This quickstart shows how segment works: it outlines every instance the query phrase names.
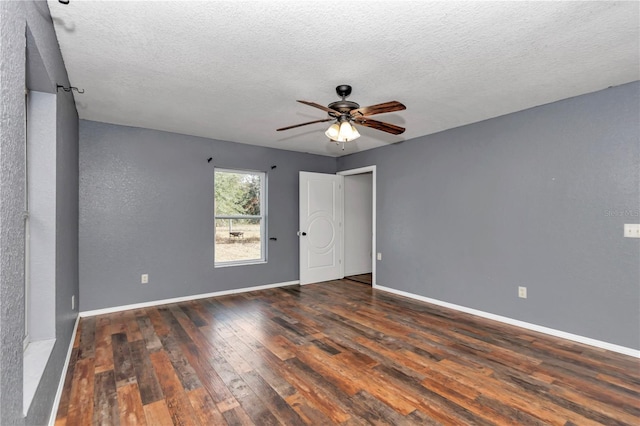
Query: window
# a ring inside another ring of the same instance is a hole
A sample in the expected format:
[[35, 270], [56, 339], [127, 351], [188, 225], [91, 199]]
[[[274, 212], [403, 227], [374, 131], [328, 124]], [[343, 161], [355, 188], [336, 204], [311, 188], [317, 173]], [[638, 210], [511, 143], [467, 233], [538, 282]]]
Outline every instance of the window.
[[216, 266], [222, 266], [266, 262], [265, 247], [265, 173], [261, 172], [221, 169], [216, 169], [214, 178], [215, 198], [215, 243], [214, 253]]

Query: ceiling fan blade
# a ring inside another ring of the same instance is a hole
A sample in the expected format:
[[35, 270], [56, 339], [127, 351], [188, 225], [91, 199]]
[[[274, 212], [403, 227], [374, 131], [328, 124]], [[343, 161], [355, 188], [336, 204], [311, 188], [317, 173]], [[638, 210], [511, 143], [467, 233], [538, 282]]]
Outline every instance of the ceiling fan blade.
[[364, 117], [355, 117], [356, 124], [358, 124], [378, 130], [379, 130], [396, 135], [402, 134], [406, 129], [392, 124], [379, 121], [371, 119]]
[[336, 117], [341, 115], [340, 111], [335, 110], [319, 104], [312, 102], [300, 100], [297, 100], [297, 102], [301, 103], [320, 109], [336, 116]]
[[401, 103], [397, 101], [392, 101], [383, 103], [360, 108], [351, 111], [350, 113], [353, 117], [364, 116], [368, 116], [378, 114], [391, 112], [396, 111], [405, 110], [406, 106]]
[[307, 122], [299, 124], [281, 128], [277, 129], [276, 131], [281, 131], [299, 127], [307, 125], [321, 122], [325, 122], [335, 120], [334, 118], [326, 118], [328, 119], [314, 120], [316, 121]]

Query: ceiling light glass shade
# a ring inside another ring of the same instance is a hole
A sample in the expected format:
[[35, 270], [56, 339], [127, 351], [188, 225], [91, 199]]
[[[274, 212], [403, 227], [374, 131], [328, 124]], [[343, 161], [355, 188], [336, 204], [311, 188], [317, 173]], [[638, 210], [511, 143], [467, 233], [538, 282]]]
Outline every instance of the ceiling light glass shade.
[[328, 130], [325, 133], [326, 136], [332, 140], [338, 142], [346, 142], [351, 141], [357, 139], [360, 135], [356, 128], [348, 121], [342, 121], [340, 124], [336, 123], [330, 126]]
[[338, 124], [336, 123], [335, 123], [329, 127], [325, 133], [326, 136], [330, 139], [336, 141], [338, 137], [340, 128]]
[[343, 121], [340, 125], [340, 128], [339, 133], [337, 139], [338, 142], [346, 142], [353, 139], [351, 137], [352, 133], [352, 128], [351, 124], [347, 121]]
[[356, 127], [352, 125], [351, 124], [352, 135], [350, 140], [354, 140], [360, 137], [361, 136], [358, 131]]

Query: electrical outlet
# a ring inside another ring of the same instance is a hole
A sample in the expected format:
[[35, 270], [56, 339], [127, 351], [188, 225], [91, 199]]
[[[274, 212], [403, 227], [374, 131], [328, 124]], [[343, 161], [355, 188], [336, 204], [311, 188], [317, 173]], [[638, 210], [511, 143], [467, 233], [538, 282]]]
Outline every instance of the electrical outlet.
[[640, 238], [640, 224], [624, 224], [624, 237], [631, 238]]
[[519, 288], [518, 286], [518, 297], [526, 299], [527, 297], [527, 288], [525, 287], [520, 286]]
[[75, 295], [72, 295], [71, 301], [72, 309], [73, 310], [75, 310]]
[[377, 259], [378, 261], [382, 260], [382, 255], [379, 251], [377, 254]]
[[142, 274], [141, 277], [141, 283], [143, 284], [147, 284], [149, 281], [149, 275], [147, 274]]

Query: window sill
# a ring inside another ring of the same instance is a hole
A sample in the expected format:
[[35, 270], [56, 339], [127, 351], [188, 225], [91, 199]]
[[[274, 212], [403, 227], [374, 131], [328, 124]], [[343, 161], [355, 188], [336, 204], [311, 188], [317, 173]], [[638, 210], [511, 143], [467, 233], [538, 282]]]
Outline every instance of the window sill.
[[32, 402], [50, 356], [53, 350], [56, 339], [43, 340], [30, 342], [24, 352], [23, 359], [23, 413], [26, 416]]
[[221, 268], [237, 266], [245, 266], [249, 265], [266, 264], [267, 262], [266, 260], [262, 259], [258, 260], [244, 261], [234, 262], [215, 263], [213, 268]]

